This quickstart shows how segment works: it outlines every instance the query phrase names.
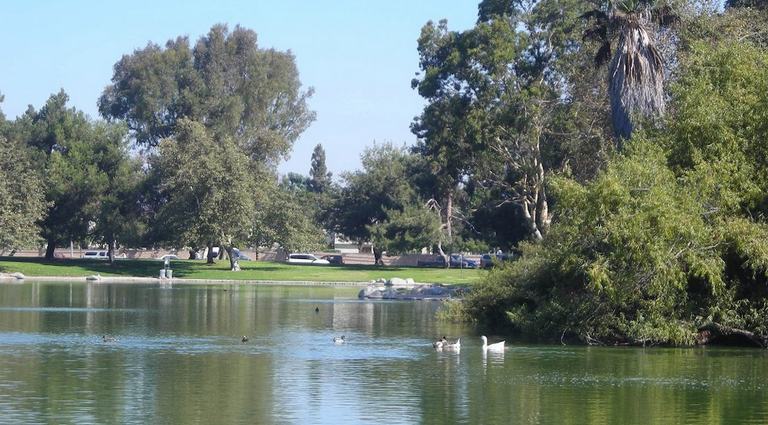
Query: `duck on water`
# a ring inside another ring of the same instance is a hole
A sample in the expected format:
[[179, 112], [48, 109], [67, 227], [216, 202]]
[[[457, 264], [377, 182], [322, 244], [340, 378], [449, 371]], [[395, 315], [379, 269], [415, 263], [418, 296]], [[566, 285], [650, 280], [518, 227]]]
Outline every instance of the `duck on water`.
[[505, 347], [505, 341], [501, 341], [496, 343], [491, 344], [487, 344], [487, 337], [483, 335], [481, 338], [483, 342], [483, 350], [486, 351], [504, 351]]
[[433, 347], [438, 351], [447, 350], [460, 350], [461, 346], [460, 339], [461, 338], [457, 339], [455, 343], [451, 343], [447, 340], [445, 336], [442, 339], [433, 343]]

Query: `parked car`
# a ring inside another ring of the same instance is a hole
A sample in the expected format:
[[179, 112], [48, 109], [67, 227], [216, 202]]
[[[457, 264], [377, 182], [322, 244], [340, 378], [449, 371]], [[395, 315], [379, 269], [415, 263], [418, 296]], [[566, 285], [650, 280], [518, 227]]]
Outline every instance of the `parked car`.
[[327, 260], [318, 258], [315, 255], [306, 253], [298, 253], [294, 254], [289, 254], [287, 260], [288, 263], [295, 264], [326, 265], [328, 265], [331, 263]]
[[477, 268], [477, 262], [473, 260], [465, 258], [462, 254], [450, 254], [450, 267], [455, 268]]
[[489, 268], [494, 267], [495, 264], [502, 262], [515, 260], [518, 257], [514, 254], [510, 253], [503, 253], [499, 254], [483, 254], [480, 259], [480, 268]]
[[331, 264], [334, 265], [340, 265], [344, 264], [343, 256], [341, 255], [326, 255], [320, 258], [326, 260]]
[[82, 258], [87, 259], [97, 259], [106, 260], [110, 257], [108, 257], [108, 253], [107, 251], [103, 251], [99, 250], [101, 251], [85, 251], [82, 256]]

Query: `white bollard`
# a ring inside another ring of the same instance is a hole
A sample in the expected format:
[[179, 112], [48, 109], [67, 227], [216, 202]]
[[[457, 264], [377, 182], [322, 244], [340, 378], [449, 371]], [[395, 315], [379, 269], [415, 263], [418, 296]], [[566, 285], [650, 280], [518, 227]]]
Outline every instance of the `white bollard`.
[[166, 271], [165, 269], [161, 269], [159, 274], [159, 278], [161, 279], [165, 279], [166, 277]]
[[167, 269], [166, 272], [166, 276], [168, 279], [172, 279], [172, 269]]

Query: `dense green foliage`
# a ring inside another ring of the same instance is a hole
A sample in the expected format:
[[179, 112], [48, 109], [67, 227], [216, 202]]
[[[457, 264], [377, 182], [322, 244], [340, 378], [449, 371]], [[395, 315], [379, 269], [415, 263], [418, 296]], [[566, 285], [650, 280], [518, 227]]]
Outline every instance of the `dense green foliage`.
[[40, 176], [31, 165], [30, 156], [25, 147], [17, 144], [7, 139], [0, 134], [0, 250], [12, 249], [33, 244], [38, 240], [38, 229], [36, 222], [41, 219], [45, 211], [44, 194], [44, 187], [39, 184]]
[[[53, 258], [56, 245], [68, 245], [73, 242], [82, 243], [88, 240], [100, 240], [113, 247], [116, 238], [129, 240], [138, 233], [139, 221], [124, 222], [126, 217], [137, 218], [136, 207], [128, 198], [136, 196], [133, 185], [139, 172], [138, 165], [129, 158], [125, 130], [119, 125], [93, 122], [81, 112], [67, 107], [68, 97], [63, 91], [50, 97], [44, 106], [38, 111], [30, 107], [24, 115], [11, 124], [6, 132], [10, 139], [26, 146], [32, 153], [33, 163], [27, 163], [44, 177], [37, 186], [44, 190], [48, 208], [45, 215], [40, 220], [40, 236], [47, 242], [46, 258]], [[31, 189], [32, 200], [36, 189]]]
[[159, 173], [161, 194], [166, 200], [159, 212], [159, 222], [167, 228], [172, 228], [177, 232], [174, 236], [184, 243], [194, 246], [211, 246], [215, 243], [221, 243], [227, 250], [248, 240], [252, 231], [252, 221], [250, 217], [254, 208], [254, 177], [249, 173], [247, 156], [237, 148], [232, 140], [223, 139], [215, 143], [203, 125], [192, 121], [182, 120], [177, 125], [177, 138], [161, 141], [158, 154], [152, 163], [154, 172]]
[[309, 174], [309, 186], [312, 191], [316, 193], [323, 193], [329, 191], [332, 183], [332, 173], [328, 171], [326, 164], [326, 154], [321, 144], [317, 144], [314, 149], [311, 159], [311, 166]]
[[768, 336], [768, 249], [766, 147], [768, 107], [768, 52], [743, 41], [723, 42], [715, 46], [689, 38], [678, 72], [680, 77], [671, 88], [673, 114], [664, 125], [634, 138], [593, 181], [583, 184], [567, 177], [558, 177], [550, 184], [557, 202], [559, 218], [541, 245], [523, 245], [523, 259], [504, 270], [493, 273], [462, 306], [452, 306], [452, 313], [534, 337], [553, 339], [575, 337], [586, 343], [693, 343], [697, 328], [709, 322]]
[[206, 126], [213, 136], [233, 139], [255, 161], [273, 163], [288, 154], [293, 143], [315, 117], [305, 104], [313, 91], [302, 92], [293, 56], [288, 52], [258, 48], [256, 32], [239, 26], [230, 32], [226, 25], [216, 25], [192, 47], [186, 37], [169, 40], [164, 48], [152, 43], [130, 55], [125, 55], [115, 66], [111, 85], [107, 87], [99, 101], [100, 112], [107, 118], [124, 120], [139, 144], [153, 146], [176, 133], [178, 120], [185, 119], [196, 121]]

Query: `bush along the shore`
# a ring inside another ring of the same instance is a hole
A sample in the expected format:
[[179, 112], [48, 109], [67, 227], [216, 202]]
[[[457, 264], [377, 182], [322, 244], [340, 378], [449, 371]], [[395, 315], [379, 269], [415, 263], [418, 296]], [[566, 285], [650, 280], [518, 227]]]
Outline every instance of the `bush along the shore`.
[[553, 179], [550, 189], [557, 201], [558, 218], [544, 242], [522, 246], [523, 259], [488, 275], [461, 304], [451, 304], [442, 315], [471, 320], [506, 331], [540, 339], [584, 342], [590, 344], [688, 345], [720, 342], [764, 346], [768, 335], [768, 166], [768, 97], [768, 53], [744, 45], [714, 46], [695, 46], [672, 91], [675, 111], [665, 126], [627, 142], [622, 153], [613, 158], [597, 178], [585, 185], [563, 176]]

